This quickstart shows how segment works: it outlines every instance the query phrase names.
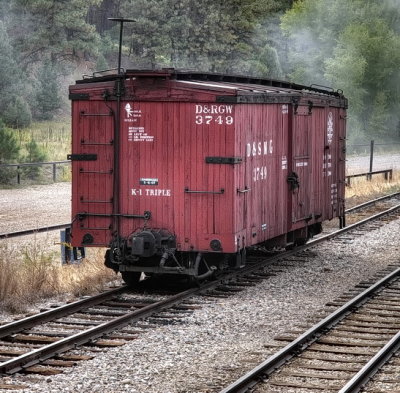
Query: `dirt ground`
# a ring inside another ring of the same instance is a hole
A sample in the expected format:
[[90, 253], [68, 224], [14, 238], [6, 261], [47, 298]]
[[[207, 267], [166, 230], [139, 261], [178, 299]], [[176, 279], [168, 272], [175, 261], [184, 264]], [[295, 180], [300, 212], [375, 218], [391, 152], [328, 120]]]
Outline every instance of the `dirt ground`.
[[[56, 183], [48, 185], [38, 185], [26, 187], [18, 189], [0, 189], [0, 234], [33, 229], [52, 225], [65, 224], [71, 222], [71, 183]], [[21, 237], [0, 240], [0, 248], [8, 249], [7, 254], [16, 255], [20, 255], [19, 251], [26, 249], [34, 249], [40, 252], [54, 252], [58, 254], [61, 252], [60, 239], [60, 230]], [[15, 251], [18, 253], [11, 253]]]
[[38, 185], [17, 189], [4, 189], [0, 190], [0, 233], [6, 233], [28, 229], [33, 229], [50, 225], [66, 224], [71, 221], [71, 208], [70, 204], [71, 198], [71, 183], [56, 183], [48, 185]]

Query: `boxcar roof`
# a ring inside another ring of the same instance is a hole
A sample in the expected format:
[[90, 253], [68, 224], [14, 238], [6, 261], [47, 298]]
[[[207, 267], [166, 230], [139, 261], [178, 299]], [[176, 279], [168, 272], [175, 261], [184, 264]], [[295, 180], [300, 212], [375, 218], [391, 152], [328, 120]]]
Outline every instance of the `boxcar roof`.
[[226, 97], [221, 96], [220, 101], [243, 102], [269, 102], [266, 96], [284, 97], [288, 98], [295, 96], [299, 97], [304, 96], [324, 99], [338, 99], [337, 104], [343, 107], [347, 107], [347, 102], [341, 90], [334, 91], [333, 89], [327, 87], [315, 85], [307, 86], [285, 81], [263, 78], [215, 73], [188, 71], [181, 71], [173, 69], [163, 69], [161, 70], [127, 70], [120, 74], [105, 72], [96, 72], [91, 77], [86, 76], [82, 79], [75, 82], [79, 85], [114, 81], [120, 78], [128, 80], [142, 80], [142, 83], [149, 79], [174, 82], [176, 88], [191, 89], [197, 89], [218, 92], [226, 92]]
[[[291, 90], [296, 91], [303, 90], [336, 96], [342, 96], [343, 92], [339, 90], [335, 91], [329, 87], [315, 85], [307, 86], [290, 82], [272, 79], [230, 74], [213, 73], [205, 72], [182, 71], [173, 69], [163, 69], [161, 70], [128, 70], [122, 74], [122, 78], [163, 78], [191, 82], [194, 84], [214, 86], [236, 89], [258, 90], [263, 87], [262, 91], [266, 93], [265, 87], [269, 87], [271, 92], [275, 92], [280, 89], [285, 90]], [[82, 80], [75, 81], [79, 84], [114, 80], [118, 78], [117, 73], [109, 74], [105, 71], [103, 76], [100, 70], [91, 76], [84, 76]]]

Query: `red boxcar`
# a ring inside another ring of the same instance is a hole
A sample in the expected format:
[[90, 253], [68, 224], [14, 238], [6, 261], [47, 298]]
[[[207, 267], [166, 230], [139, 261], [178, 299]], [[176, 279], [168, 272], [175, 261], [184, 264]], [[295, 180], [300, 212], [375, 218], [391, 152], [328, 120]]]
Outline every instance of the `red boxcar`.
[[239, 266], [244, 263], [244, 249], [255, 244], [280, 245], [303, 242], [321, 230], [321, 221], [344, 216], [345, 156], [345, 125], [347, 101], [341, 93], [283, 82], [234, 76], [161, 70], [157, 71], [127, 71], [123, 74], [84, 79], [69, 88], [72, 102], [72, 244], [77, 247], [108, 247], [106, 265], [122, 273], [127, 282], [135, 281], [142, 271], [151, 274], [177, 274], [203, 278], [228, 265]]

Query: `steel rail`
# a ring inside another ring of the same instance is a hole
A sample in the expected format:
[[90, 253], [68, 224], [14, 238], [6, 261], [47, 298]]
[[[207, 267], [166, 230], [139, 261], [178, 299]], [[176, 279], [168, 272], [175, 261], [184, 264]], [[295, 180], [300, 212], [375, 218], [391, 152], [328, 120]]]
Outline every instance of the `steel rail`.
[[[249, 389], [253, 387], [263, 378], [269, 375], [297, 353], [304, 345], [308, 346], [311, 337], [315, 336], [314, 341], [322, 334], [323, 330], [328, 329], [329, 323], [334, 324], [333, 320], [337, 319], [336, 314], [343, 319], [348, 311], [355, 306], [350, 303], [366, 299], [371, 290], [379, 284], [381, 288], [384, 284], [385, 280], [390, 280], [392, 275], [398, 275], [400, 271], [398, 268], [395, 272], [383, 279], [373, 286], [356, 297], [351, 301], [347, 303], [332, 314], [313, 327], [308, 330], [302, 335], [277, 353], [243, 376], [223, 390], [219, 393], [244, 393]], [[298, 251], [303, 250], [338, 236], [370, 222], [395, 212], [400, 209], [400, 204], [391, 208], [348, 226], [326, 235], [321, 236], [310, 241], [305, 245], [297, 248]]]
[[[239, 270], [229, 272], [219, 279], [204, 284], [199, 288], [193, 288], [182, 292], [167, 299], [150, 305], [87, 330], [45, 346], [0, 364], [0, 374], [13, 374], [33, 365], [43, 361], [57, 354], [65, 352], [75, 347], [86, 343], [134, 321], [151, 315], [191, 297], [195, 295], [216, 287], [222, 283], [241, 275], [249, 274], [267, 265], [265, 259], [263, 261], [250, 264]], [[29, 317], [21, 321], [17, 321], [0, 327], [0, 338], [34, 326], [38, 323], [45, 322], [55, 319], [55, 314], [58, 317], [69, 314], [75, 309], [79, 310], [84, 307], [84, 303], [91, 305], [91, 299], [82, 299], [84, 300], [61, 307], [64, 311], [52, 310]], [[269, 264], [278, 260], [296, 253], [306, 247], [299, 247], [299, 248], [275, 255], [269, 258], [267, 263]], [[92, 305], [102, 302], [95, 300]], [[122, 288], [115, 290], [117, 294], [119, 290], [122, 292]]]
[[[28, 235], [33, 235], [31, 234], [46, 232], [54, 230], [64, 229], [70, 227], [72, 223], [66, 223], [68, 224], [63, 224], [38, 228], [0, 234], [0, 239], [10, 238]], [[344, 212], [347, 214], [352, 212], [369, 206], [382, 201], [398, 197], [400, 197], [400, 192], [395, 193], [384, 196], [378, 198], [361, 204], [348, 209]], [[238, 190], [238, 192], [246, 192], [249, 190], [241, 191]], [[108, 201], [99, 201], [105, 203]], [[98, 200], [93, 203], [98, 202]]]
[[[241, 275], [245, 275], [257, 270], [266, 265], [265, 260], [247, 266], [237, 271], [233, 271], [226, 274], [218, 280], [205, 283], [199, 288], [193, 288], [182, 292], [162, 301], [154, 303], [150, 305], [87, 330], [22, 355], [0, 364], [0, 374], [13, 374], [53, 356], [67, 351], [75, 347], [96, 339], [112, 331], [136, 320], [144, 318], [183, 301], [195, 295], [216, 287], [226, 281]], [[52, 320], [72, 313], [85, 307], [101, 303], [108, 297], [107, 294], [117, 294], [126, 290], [126, 287], [122, 287], [115, 290], [109, 291], [99, 295], [96, 295], [94, 301], [92, 298], [86, 299], [63, 306], [58, 309], [51, 310], [28, 317], [20, 321], [16, 321], [0, 327], [0, 339], [37, 325], [38, 323], [47, 322]], [[298, 249], [273, 256], [267, 260], [269, 264], [280, 259], [298, 252]]]
[[65, 316], [78, 311], [101, 303], [108, 299], [127, 291], [127, 286], [122, 287], [110, 290], [104, 292], [93, 296], [89, 298], [83, 299], [52, 309], [43, 312], [0, 326], [0, 339], [33, 327], [41, 323], [45, 323]]
[[[75, 346], [83, 344], [102, 336], [135, 320], [144, 318], [180, 302], [192, 296], [213, 288], [226, 281], [241, 275], [249, 274], [271, 263], [284, 258], [348, 231], [367, 222], [399, 209], [400, 205], [392, 208], [352, 225], [311, 241], [304, 246], [300, 246], [293, 250], [278, 254], [269, 258], [267, 262], [265, 260], [252, 264], [250, 264], [237, 271], [229, 272], [218, 280], [204, 284], [199, 288], [190, 289], [180, 293], [160, 302], [158, 302], [109, 321], [85, 331], [71, 336], [58, 341], [0, 364], [0, 373], [8, 373], [12, 374], [32, 365], [48, 359], [57, 354], [67, 351]], [[25, 326], [22, 330], [35, 325], [34, 320], [39, 320], [46, 313], [42, 313], [28, 318]], [[9, 324], [15, 326], [3, 326], [4, 332], [8, 329], [9, 334], [15, 333], [19, 321]], [[49, 320], [55, 319], [49, 316], [53, 312], [57, 312], [57, 309], [47, 311]], [[74, 307], [74, 304], [64, 306], [65, 310], [69, 307]], [[122, 288], [116, 290], [124, 291]]]
[[77, 333], [65, 338], [22, 355], [4, 362], [0, 364], [0, 374], [13, 374], [40, 362], [52, 357], [56, 354], [60, 354], [78, 346], [89, 342], [128, 324], [136, 320], [144, 318], [162, 310], [168, 308], [181, 302], [186, 299], [215, 285], [215, 283], [211, 282], [200, 288], [193, 288], [182, 292], [172, 296], [167, 299], [157, 302], [134, 311], [130, 312], [123, 316], [117, 317], [112, 320], [93, 327], [82, 332]]
[[400, 192], [396, 192], [385, 196], [380, 197], [370, 201], [357, 205], [351, 208], [345, 210], [346, 215], [347, 214], [366, 207], [374, 205], [374, 204], [382, 201], [387, 200], [394, 198], [400, 197]]
[[314, 239], [310, 241], [304, 246], [301, 248], [306, 248], [310, 247], [327, 240], [331, 239], [368, 223], [368, 222], [378, 220], [378, 219], [396, 212], [400, 209], [400, 203], [386, 210], [369, 217], [350, 225], [326, 235], [323, 235]]
[[360, 307], [365, 301], [378, 291], [400, 276], [400, 267], [354, 298], [342, 306], [337, 310], [309, 329], [296, 339], [286, 346], [227, 387], [220, 391], [220, 393], [245, 393], [248, 389], [252, 388], [263, 379], [267, 377], [277, 369], [297, 354], [302, 351], [318, 339], [325, 331], [330, 329], [349, 314], [356, 308]]
[[400, 331], [399, 331], [365, 366], [337, 393], [358, 393], [365, 385], [376, 373], [383, 365], [387, 363], [390, 358], [400, 349]]
[[[0, 364], [0, 374], [12, 374], [52, 357], [56, 354], [63, 353], [76, 346], [81, 345], [104, 335], [135, 320], [141, 319], [151, 315], [202, 292], [215, 288], [222, 283], [241, 275], [249, 274], [267, 265], [266, 260], [247, 265], [239, 270], [228, 272], [217, 280], [202, 284], [200, 288], [189, 289], [160, 302], [155, 303], [87, 330], [35, 350]], [[124, 291], [126, 287], [121, 288], [96, 295], [94, 300], [91, 298], [72, 303], [64, 306], [28, 317], [20, 321], [16, 321], [0, 327], [0, 338], [6, 337], [32, 327], [40, 323], [49, 321], [72, 313], [85, 307], [100, 303], [107, 298], [107, 294], [113, 293], [117, 294]], [[268, 260], [268, 264], [296, 253], [303, 248], [299, 248], [272, 256]]]
[[47, 232], [55, 230], [63, 229], [67, 228], [71, 226], [70, 222], [69, 224], [63, 224], [32, 229], [25, 230], [13, 232], [8, 233], [0, 234], [0, 239], [12, 238], [17, 237], [39, 233]]

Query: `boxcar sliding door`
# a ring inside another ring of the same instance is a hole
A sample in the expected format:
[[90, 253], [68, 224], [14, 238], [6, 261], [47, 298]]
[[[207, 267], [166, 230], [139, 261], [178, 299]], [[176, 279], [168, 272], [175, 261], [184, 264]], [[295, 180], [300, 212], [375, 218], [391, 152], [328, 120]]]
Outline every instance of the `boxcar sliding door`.
[[293, 115], [292, 127], [291, 150], [291, 169], [288, 176], [288, 181], [291, 192], [291, 215], [290, 219], [293, 224], [308, 219], [310, 215], [310, 207], [312, 191], [311, 188], [311, 169], [310, 150], [311, 146], [310, 125], [311, 116], [308, 107], [304, 106], [299, 106]]

